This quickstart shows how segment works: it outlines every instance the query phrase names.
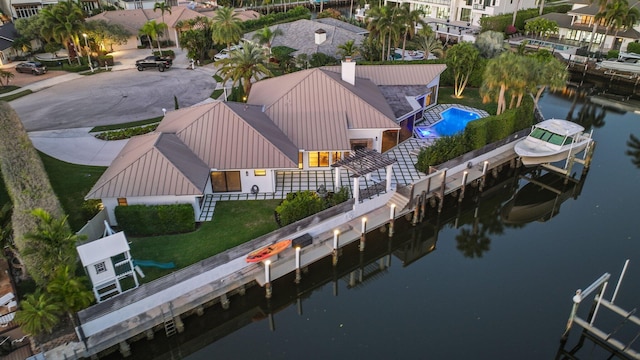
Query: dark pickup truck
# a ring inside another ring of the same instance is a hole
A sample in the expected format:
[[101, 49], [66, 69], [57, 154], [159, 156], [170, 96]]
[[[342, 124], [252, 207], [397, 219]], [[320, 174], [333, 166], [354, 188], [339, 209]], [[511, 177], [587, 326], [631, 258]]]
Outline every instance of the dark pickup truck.
[[164, 57], [156, 56], [148, 56], [148, 57], [136, 61], [136, 66], [138, 71], [142, 71], [146, 68], [157, 68], [161, 72], [168, 68], [172, 66], [172, 59]]

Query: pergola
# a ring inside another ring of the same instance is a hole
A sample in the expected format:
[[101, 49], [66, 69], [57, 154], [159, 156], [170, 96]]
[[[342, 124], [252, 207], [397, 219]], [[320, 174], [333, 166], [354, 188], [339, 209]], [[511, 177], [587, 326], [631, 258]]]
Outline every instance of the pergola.
[[387, 192], [391, 190], [391, 180], [393, 172], [392, 167], [397, 160], [383, 155], [372, 149], [360, 149], [353, 152], [347, 157], [330, 165], [335, 168], [334, 188], [338, 189], [340, 185], [340, 169], [344, 168], [352, 174], [349, 176], [353, 178], [353, 196], [355, 200], [355, 204], [359, 203], [359, 180], [361, 176], [369, 176], [374, 171], [384, 168], [386, 168], [386, 172], [385, 189]]

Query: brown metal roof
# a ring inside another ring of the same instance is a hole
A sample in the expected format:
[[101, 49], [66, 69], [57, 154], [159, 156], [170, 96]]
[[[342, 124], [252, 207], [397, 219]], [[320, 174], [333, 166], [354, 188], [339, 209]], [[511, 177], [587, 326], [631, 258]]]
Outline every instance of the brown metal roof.
[[341, 80], [340, 74], [316, 68], [302, 71], [280, 77], [262, 80], [254, 84], [247, 103], [265, 106], [265, 112], [299, 149], [310, 151], [350, 150], [348, 129], [397, 129], [394, 113], [375, 84], [365, 79], [356, 79], [355, 86]]
[[[356, 77], [369, 79], [375, 84], [379, 86], [384, 85], [421, 85], [425, 86], [438, 77], [446, 68], [446, 64], [416, 64], [414, 65], [407, 64], [403, 65], [356, 65]], [[332, 72], [341, 73], [341, 66], [330, 66], [326, 67], [321, 68]], [[356, 85], [359, 83], [356, 79]]]
[[173, 134], [154, 133], [138, 136], [130, 139], [118, 156], [93, 187], [85, 198], [92, 199], [139, 196], [184, 195], [201, 195], [208, 179], [209, 167], [199, 159]]
[[360, 149], [353, 152], [351, 152], [349, 156], [331, 165], [333, 167], [342, 167], [352, 172], [351, 177], [358, 177], [363, 176], [376, 170], [380, 169], [393, 164], [398, 161], [388, 157], [379, 153], [375, 150], [371, 149]]
[[213, 102], [167, 113], [165, 117], [158, 127], [156, 131], [167, 133], [175, 133], [197, 157], [206, 163], [210, 168], [220, 170], [266, 168], [298, 168], [298, 149], [276, 125], [261, 111], [263, 107], [225, 102]]

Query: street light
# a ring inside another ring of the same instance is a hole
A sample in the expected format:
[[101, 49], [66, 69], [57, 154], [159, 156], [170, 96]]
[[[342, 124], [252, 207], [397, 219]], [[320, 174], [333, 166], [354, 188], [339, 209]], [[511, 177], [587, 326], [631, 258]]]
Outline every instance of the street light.
[[94, 71], [90, 57], [90, 53], [88, 43], [88, 35], [85, 33], [81, 34], [83, 35], [85, 42], [85, 46], [87, 49], [87, 53], [88, 63], [90, 67], [92, 74]]

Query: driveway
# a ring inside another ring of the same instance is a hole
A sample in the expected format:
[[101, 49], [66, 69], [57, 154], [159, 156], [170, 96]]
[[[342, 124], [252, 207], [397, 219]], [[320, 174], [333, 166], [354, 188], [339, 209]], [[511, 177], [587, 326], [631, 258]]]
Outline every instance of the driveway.
[[135, 69], [101, 73], [62, 83], [15, 100], [10, 103], [19, 115], [27, 131], [51, 130], [64, 129], [123, 123], [161, 116], [163, 108], [169, 111], [174, 110], [174, 95], [177, 99], [179, 107], [188, 107], [209, 98], [217, 84], [210, 73], [200, 69], [190, 70], [179, 67], [174, 67], [164, 72], [150, 69], [140, 72]]

